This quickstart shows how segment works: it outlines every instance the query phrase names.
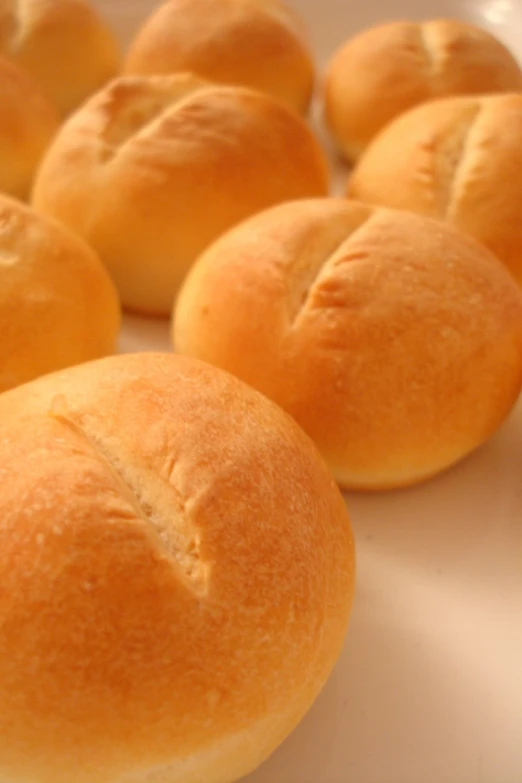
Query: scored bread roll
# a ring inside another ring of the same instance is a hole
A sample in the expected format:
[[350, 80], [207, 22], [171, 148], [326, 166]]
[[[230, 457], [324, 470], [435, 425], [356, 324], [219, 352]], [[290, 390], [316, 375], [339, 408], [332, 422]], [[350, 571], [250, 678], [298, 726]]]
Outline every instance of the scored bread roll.
[[167, 354], [141, 354], [113, 357], [44, 378], [0, 397], [0, 532], [0, 777], [12, 783], [147, 783], [151, 781], [229, 783], [255, 768], [291, 731], [321, 690], [340, 652], [347, 627], [354, 586], [354, 547], [344, 502], [311, 441], [277, 406], [229, 375], [204, 364]]
[[328, 168], [324, 153], [304, 121], [280, 103], [249, 89], [212, 85], [188, 74], [152, 77], [121, 77], [92, 99], [64, 125], [43, 161], [35, 185], [32, 202], [38, 210], [57, 218], [79, 233], [96, 249], [114, 279], [127, 309], [147, 314], [169, 315], [176, 290], [196, 257], [215, 239], [236, 223], [269, 206], [290, 199], [327, 194]]
[[106, 271], [92, 250], [74, 235], [55, 222], [41, 216], [14, 199], [0, 195], [0, 356], [0, 392], [52, 371], [100, 357], [115, 351], [120, 323], [120, 309], [116, 291]]
[[522, 93], [495, 96], [454, 98], [431, 102], [415, 109], [399, 118], [375, 139], [357, 165], [348, 185], [348, 196], [362, 201], [416, 212], [446, 221], [472, 235], [492, 251], [508, 268], [518, 281], [522, 283], [522, 180], [516, 173], [522, 169]]
[[114, 35], [92, 6], [84, 0], [0, 0], [0, 53], [28, 71], [63, 115], [67, 115], [95, 91], [116, 74], [120, 63], [119, 46]]
[[312, 55], [308, 48], [302, 24], [287, 6], [277, 0], [169, 0], [157, 8], [139, 31], [131, 44], [124, 67], [126, 73], [150, 75], [190, 71], [215, 82], [241, 85], [254, 88], [281, 100], [302, 114], [308, 109], [313, 91], [315, 70]]
[[25, 200], [29, 195], [31, 186], [36, 169], [45, 151], [59, 126], [59, 119], [54, 108], [29, 76], [14, 65], [0, 57], [0, 191]]
[[174, 349], [226, 369], [267, 395], [288, 411], [316, 442], [339, 484], [350, 489], [383, 489], [413, 484], [438, 473], [470, 453], [497, 429], [515, 402], [522, 384], [522, 292], [499, 262], [480, 245], [449, 226], [410, 213], [374, 208], [353, 202], [323, 199], [283, 205], [261, 214], [222, 237], [196, 262], [178, 297], [173, 320]]
[[364, 31], [347, 42], [333, 57], [327, 70], [325, 85], [325, 116], [327, 124], [344, 156], [352, 161], [358, 157], [373, 138], [393, 119], [416, 105], [437, 97], [522, 90], [522, 75], [519, 64], [505, 46], [491, 34], [473, 25], [454, 19], [438, 19], [420, 23], [407, 21], [387, 23]]

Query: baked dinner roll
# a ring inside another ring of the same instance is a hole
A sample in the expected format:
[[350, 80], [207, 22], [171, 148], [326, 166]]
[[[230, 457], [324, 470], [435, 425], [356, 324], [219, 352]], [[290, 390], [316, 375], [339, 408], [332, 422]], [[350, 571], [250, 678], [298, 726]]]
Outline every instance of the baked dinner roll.
[[425, 22], [392, 22], [365, 31], [348, 41], [333, 57], [327, 71], [325, 86], [325, 113], [327, 124], [343, 154], [351, 161], [357, 158], [376, 134], [398, 115], [427, 100], [447, 96], [522, 90], [522, 75], [518, 63], [506, 47], [491, 34], [470, 24], [452, 19], [438, 19]]
[[317, 443], [339, 484], [348, 489], [384, 489], [413, 484], [439, 473], [475, 449], [497, 429], [514, 404], [522, 385], [522, 292], [499, 262], [477, 243], [446, 225], [405, 212], [392, 211], [334, 199], [285, 204], [242, 224], [211, 247], [194, 266], [179, 295], [173, 325], [175, 350], [224, 368], [257, 388], [289, 412]]
[[0, 392], [50, 372], [109, 354], [116, 349], [120, 320], [120, 309], [116, 291], [106, 271], [92, 250], [75, 236], [58, 224], [37, 214], [19, 202], [0, 195]]
[[306, 42], [302, 24], [285, 5], [277, 0], [169, 0], [155, 11], [145, 23], [131, 44], [124, 67], [127, 73], [150, 75], [190, 71], [215, 82], [241, 85], [254, 88], [281, 100], [299, 112], [305, 112], [310, 104], [314, 83], [314, 63]]
[[168, 354], [138, 354], [114, 357], [51, 376], [0, 397], [0, 579], [0, 776], [11, 783], [196, 783], [231, 783], [257, 766], [295, 726], [321, 690], [341, 650], [349, 616], [354, 583], [354, 548], [344, 502], [311, 441], [279, 408], [239, 381], [212, 367]]
[[431, 102], [415, 109], [395, 121], [372, 143], [354, 171], [348, 188], [350, 196], [366, 202], [410, 210], [447, 221], [474, 236], [500, 258], [522, 284], [522, 179], [517, 175], [522, 168], [522, 93], [498, 96], [457, 98]]
[[0, 191], [24, 199], [28, 197], [35, 171], [46, 149], [58, 128], [59, 120], [54, 108], [29, 76], [17, 67], [0, 57]]
[[0, 0], [0, 53], [28, 71], [54, 103], [62, 115], [67, 115], [95, 91], [116, 74], [120, 64], [120, 50], [114, 35], [91, 5], [83, 0]]
[[265, 208], [288, 199], [327, 194], [328, 184], [327, 163], [318, 143], [304, 121], [280, 103], [246, 88], [215, 86], [188, 75], [119, 78], [91, 100], [64, 125], [43, 161], [34, 189], [34, 207], [62, 221], [83, 236], [96, 249], [115, 280], [126, 309], [147, 314], [170, 314], [174, 296], [192, 262], [210, 243], [237, 222]]

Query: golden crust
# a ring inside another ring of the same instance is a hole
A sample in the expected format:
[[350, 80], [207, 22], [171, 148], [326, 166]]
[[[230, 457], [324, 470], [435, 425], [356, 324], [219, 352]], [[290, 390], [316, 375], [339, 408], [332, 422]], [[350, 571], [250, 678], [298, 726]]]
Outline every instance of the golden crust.
[[0, 191], [25, 200], [29, 195], [34, 175], [39, 163], [59, 126], [59, 119], [53, 107], [30, 76], [0, 56]]
[[116, 75], [120, 64], [119, 46], [113, 34], [92, 6], [84, 0], [0, 0], [0, 53], [28, 71], [62, 115], [67, 115], [107, 81]]
[[112, 353], [116, 348], [120, 322], [120, 307], [116, 291], [102, 264], [90, 248], [64, 228], [14, 200], [0, 194], [0, 356], [0, 392], [31, 380], [46, 373]]
[[3, 587], [0, 600], [0, 775], [33, 783], [87, 783], [158, 780], [181, 783], [230, 781], [251, 770], [291, 731], [321, 689], [341, 649], [352, 601], [354, 570], [353, 541], [344, 503], [312, 443], [282, 410], [232, 377], [198, 362], [171, 355], [145, 354], [106, 359], [48, 377], [0, 396], [0, 572]]
[[288, 199], [327, 194], [328, 174], [326, 159], [315, 137], [299, 117], [279, 103], [259, 93], [242, 88], [213, 86], [191, 75], [180, 75], [153, 77], [121, 77], [92, 99], [63, 127], [41, 166], [32, 197], [35, 208], [64, 222], [83, 236], [97, 251], [117, 284], [125, 307], [138, 312], [169, 315], [174, 295], [195, 258], [215, 239], [234, 224], [264, 208]]
[[281, 100], [299, 112], [305, 112], [310, 104], [314, 83], [314, 66], [311, 54], [306, 45], [299, 20], [295, 20], [289, 9], [277, 0], [200, 0], [170, 0], [158, 8], [146, 21], [131, 44], [124, 67], [125, 73], [149, 75], [191, 71], [214, 82], [251, 87]]
[[512, 173], [522, 168], [522, 93], [495, 96], [458, 98], [435, 101], [417, 108], [397, 119], [373, 143], [359, 162], [348, 185], [349, 196], [363, 201], [409, 210], [445, 220], [479, 240], [505, 264], [518, 281], [522, 283], [522, 181]]
[[404, 112], [425, 101], [440, 97], [513, 91], [522, 89], [522, 74], [518, 63], [504, 45], [488, 32], [464, 22], [450, 19], [438, 19], [425, 22], [393, 22], [369, 29], [348, 41], [333, 57], [328, 68], [325, 83], [325, 109], [327, 123], [340, 148], [349, 160], [355, 160], [378, 133], [390, 122]]
[[227, 234], [204, 254], [190, 273], [178, 298], [173, 319], [173, 339], [176, 350], [224, 368], [253, 385], [291, 413], [318, 445], [339, 483], [346, 488], [381, 489], [414, 483], [441, 471], [474, 450], [494, 432], [507, 415], [519, 394], [522, 381], [522, 294], [500, 263], [478, 244], [446, 225], [405, 212], [391, 211], [333, 199], [287, 204], [266, 212]]

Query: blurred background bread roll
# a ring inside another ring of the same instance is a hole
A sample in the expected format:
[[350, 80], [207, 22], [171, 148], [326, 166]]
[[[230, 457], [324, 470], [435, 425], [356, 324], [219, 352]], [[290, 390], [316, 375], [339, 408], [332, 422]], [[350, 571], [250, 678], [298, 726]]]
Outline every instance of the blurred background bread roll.
[[34, 175], [44, 153], [59, 126], [59, 118], [54, 108], [31, 77], [16, 66], [0, 57], [0, 191], [21, 199], [28, 198]]
[[195, 258], [223, 232], [250, 215], [282, 201], [328, 193], [328, 164], [317, 140], [301, 118], [275, 100], [249, 89], [212, 85], [188, 74], [152, 77], [121, 77], [89, 101], [64, 125], [44, 159], [35, 184], [32, 202], [39, 211], [57, 218], [84, 237], [94, 247], [114, 278], [126, 309], [146, 314], [170, 315], [175, 293]]
[[404, 21], [387, 23], [364, 31], [351, 39], [334, 54], [328, 67], [325, 82], [325, 115], [327, 124], [340, 150], [349, 161], [355, 160], [379, 131], [400, 114], [425, 101], [440, 97], [522, 90], [522, 76], [519, 64], [505, 46], [490, 33], [466, 22], [453, 19], [437, 19], [421, 23]]
[[0, 392], [31, 380], [41, 375], [72, 365], [107, 355], [116, 350], [120, 318], [120, 309], [117, 294], [107, 273], [93, 251], [75, 236], [58, 224], [37, 214], [17, 201], [0, 194], [0, 362]]
[[215, 243], [195, 264], [177, 299], [173, 322], [174, 349], [226, 369], [269, 396], [291, 414], [317, 444], [340, 485], [352, 489], [385, 489], [417, 483], [451, 466], [485, 441], [501, 424], [518, 398], [522, 382], [522, 292], [501, 264], [478, 243], [443, 223], [409, 213], [375, 208], [334, 198], [281, 205], [242, 224]]
[[157, 8], [137, 33], [127, 54], [124, 69], [127, 73], [149, 75], [191, 71], [211, 81], [252, 87], [282, 101], [300, 113], [308, 109], [314, 86], [314, 67], [312, 55], [308, 47], [303, 24], [286, 5], [278, 0], [169, 0]]
[[446, 221], [474, 236], [499, 258], [522, 284], [522, 181], [517, 172], [522, 171], [522, 93], [495, 96], [455, 98], [435, 101], [416, 108], [399, 118], [377, 137], [356, 166], [348, 185], [348, 192], [351, 197], [367, 202], [414, 211]]
[[145, 783], [153, 780], [179, 783], [235, 781], [261, 763], [290, 732], [318, 695], [341, 651], [351, 608], [354, 584], [354, 545], [344, 502], [311, 441], [277, 406], [229, 375], [211, 367], [169, 354], [139, 354], [106, 359], [54, 375], [0, 396], [0, 535], [0, 776], [11, 783]]
[[99, 14], [86, 0], [0, 0], [0, 53], [28, 71], [62, 115], [67, 115], [107, 81], [115, 75], [120, 65], [120, 53], [119, 46], [113, 33]]

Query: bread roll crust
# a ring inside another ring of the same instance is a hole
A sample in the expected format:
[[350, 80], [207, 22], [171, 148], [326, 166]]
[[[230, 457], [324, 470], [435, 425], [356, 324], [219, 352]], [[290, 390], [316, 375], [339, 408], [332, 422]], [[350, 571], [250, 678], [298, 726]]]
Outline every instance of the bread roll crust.
[[69, 231], [52, 221], [39, 215], [18, 201], [0, 195], [0, 364], [0, 392], [31, 380], [37, 376], [112, 353], [116, 350], [120, 321], [120, 308], [117, 293], [106, 271], [93, 251]]
[[154, 77], [121, 77], [92, 99], [66, 123], [42, 163], [33, 193], [33, 205], [40, 211], [63, 221], [86, 239], [95, 248], [113, 276], [126, 307], [137, 312], [169, 315], [174, 296], [192, 262], [209, 244], [231, 226], [266, 207], [288, 199], [327, 194], [328, 168], [323, 151], [305, 123], [290, 110], [262, 94], [244, 88], [213, 86], [190, 75]]
[[415, 109], [396, 120], [372, 143], [356, 167], [348, 185], [348, 195], [362, 201], [416, 212], [445, 220], [476, 238], [503, 262], [518, 281], [522, 283], [522, 185], [519, 177], [512, 175], [522, 167], [522, 93], [493, 96], [453, 98], [431, 102]]
[[115, 357], [41, 379], [0, 397], [0, 474], [6, 489], [0, 497], [0, 570], [4, 587], [0, 596], [0, 769], [3, 777], [35, 783], [111, 783], [162, 780], [177, 783], [232, 781], [251, 770], [287, 735], [318, 693], [342, 647], [352, 599], [354, 566], [353, 541], [344, 503], [311, 442], [281, 410], [235, 379], [201, 363], [169, 355], [145, 354]]
[[434, 475], [471, 452], [497, 429], [516, 401], [522, 382], [522, 295], [506, 271], [484, 248], [447, 225], [404, 212], [385, 210], [339, 200], [309, 201], [280, 206], [243, 224], [213, 245], [192, 269], [177, 299], [172, 328], [175, 349], [226, 369], [256, 387], [287, 410], [316, 442], [341, 486], [356, 489], [382, 489], [411, 484]]
[[516, 59], [501, 42], [488, 32], [468, 23], [452, 19], [438, 19], [420, 23], [404, 21], [387, 23], [367, 30], [348, 41], [333, 57], [328, 68], [325, 83], [325, 106], [326, 120], [342, 152], [351, 161], [357, 159], [371, 141], [387, 124], [406, 111], [423, 102], [441, 97], [514, 91], [522, 89], [522, 73]]
[[54, 108], [28, 74], [0, 56], [0, 191], [21, 199], [28, 199], [35, 172], [59, 125], [59, 118]]
[[115, 36], [87, 0], [0, 0], [0, 53], [29, 72], [63, 116], [67, 115], [107, 81], [115, 76], [120, 64], [120, 51]]
[[214, 82], [251, 87], [281, 100], [300, 113], [308, 109], [314, 85], [314, 67], [312, 57], [305, 42], [304, 27], [288, 8], [277, 0], [191, 0], [168, 0], [153, 13], [138, 32], [129, 49], [124, 67], [125, 73], [146, 75], [167, 74], [179, 71], [191, 71]]

